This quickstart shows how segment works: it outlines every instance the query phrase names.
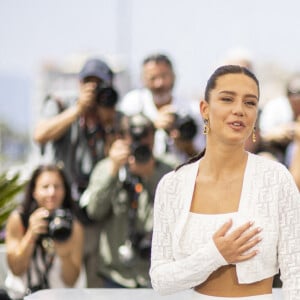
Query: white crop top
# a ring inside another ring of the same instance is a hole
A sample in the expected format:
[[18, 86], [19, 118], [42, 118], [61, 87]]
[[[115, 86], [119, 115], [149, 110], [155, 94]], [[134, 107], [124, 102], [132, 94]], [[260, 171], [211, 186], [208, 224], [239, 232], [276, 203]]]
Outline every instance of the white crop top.
[[[247, 218], [242, 216], [236, 212], [231, 213], [217, 214], [204, 214], [189, 212], [188, 216], [187, 221], [182, 232], [182, 236], [179, 242], [179, 246], [183, 254], [190, 255], [202, 247], [202, 245], [207, 243], [211, 240], [214, 233], [226, 222], [230, 219], [232, 219], [233, 223], [228, 233], [250, 220], [247, 220]], [[258, 245], [256, 248], [259, 249]], [[262, 233], [259, 235], [262, 236]]]
[[194, 214], [189, 212], [193, 195], [199, 165], [199, 161], [185, 166], [164, 176], [157, 186], [154, 204], [154, 226], [152, 244], [150, 276], [153, 288], [161, 294], [168, 294], [191, 288], [205, 281], [212, 272], [223, 266], [228, 264], [216, 247], [212, 239], [213, 233], [232, 216], [234, 228], [248, 221], [253, 221], [254, 225], [263, 228], [259, 235], [263, 240], [256, 246], [260, 253], [251, 259], [236, 264], [237, 279], [240, 284], [252, 283], [275, 275], [280, 267], [284, 299], [300, 299], [300, 195], [293, 179], [286, 167], [281, 164], [253, 154], [248, 153], [248, 160], [244, 176], [238, 211], [230, 215], [226, 214], [214, 215]]

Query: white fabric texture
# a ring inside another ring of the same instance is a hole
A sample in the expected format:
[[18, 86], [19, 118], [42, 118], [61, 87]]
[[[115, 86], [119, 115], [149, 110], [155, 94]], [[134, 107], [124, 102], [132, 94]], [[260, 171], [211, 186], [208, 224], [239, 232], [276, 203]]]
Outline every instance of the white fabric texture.
[[[249, 220], [253, 220], [256, 226], [262, 227], [261, 235], [263, 238], [259, 245], [259, 254], [250, 260], [237, 264], [236, 269], [239, 283], [252, 283], [275, 275], [280, 267], [283, 286], [284, 299], [300, 299], [300, 197], [299, 192], [289, 171], [280, 163], [252, 154], [248, 153], [248, 159], [244, 177], [238, 212], [239, 223]], [[157, 187], [154, 206], [154, 229], [152, 247], [151, 267], [150, 272], [153, 288], [162, 294], [168, 294], [193, 287], [205, 281], [212, 272], [227, 263], [216, 247], [211, 237], [203, 237], [203, 241], [198, 241], [199, 246], [192, 250], [182, 246], [183, 233], [187, 231], [186, 227], [197, 173], [199, 166], [199, 160], [197, 162], [187, 165], [176, 171], [171, 172], [164, 176]], [[216, 215], [212, 215], [207, 221], [214, 223]]]
[[[238, 213], [229, 213], [212, 215], [208, 214], [201, 214], [189, 212], [187, 220], [183, 229], [182, 233], [182, 237], [179, 242], [179, 246], [182, 252], [190, 255], [197, 251], [204, 243], [208, 243], [215, 232], [226, 222], [232, 218], [233, 224], [228, 233], [232, 232], [233, 230], [247, 222], [249, 220]], [[260, 250], [259, 247], [256, 248]], [[198, 229], [201, 228], [201, 230]]]

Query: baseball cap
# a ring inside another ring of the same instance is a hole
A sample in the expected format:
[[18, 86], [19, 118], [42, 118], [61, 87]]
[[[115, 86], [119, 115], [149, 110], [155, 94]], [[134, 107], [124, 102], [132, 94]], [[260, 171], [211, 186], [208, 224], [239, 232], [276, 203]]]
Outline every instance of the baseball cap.
[[112, 71], [105, 62], [99, 59], [89, 59], [84, 65], [79, 74], [79, 79], [82, 80], [85, 78], [93, 76], [103, 80], [104, 82], [109, 83], [112, 81], [113, 77], [113, 73]]

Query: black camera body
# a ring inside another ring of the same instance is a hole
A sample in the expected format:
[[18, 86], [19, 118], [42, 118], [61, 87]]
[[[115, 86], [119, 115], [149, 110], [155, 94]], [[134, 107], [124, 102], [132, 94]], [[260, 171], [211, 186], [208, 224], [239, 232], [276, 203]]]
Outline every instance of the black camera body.
[[136, 162], [141, 164], [146, 163], [149, 161], [152, 156], [152, 153], [149, 147], [138, 142], [139, 141], [134, 141], [131, 145], [131, 153], [135, 158]]
[[149, 161], [152, 156], [152, 152], [150, 148], [146, 145], [141, 143], [141, 140], [145, 137], [147, 137], [150, 133], [151, 128], [149, 128], [149, 124], [145, 124], [142, 119], [141, 117], [139, 120], [139, 115], [131, 118], [129, 128], [129, 133], [132, 139], [131, 149], [131, 153], [135, 158], [138, 163], [145, 163]]
[[60, 241], [64, 241], [68, 239], [71, 235], [72, 231], [73, 217], [72, 212], [68, 209], [55, 209], [47, 218], [48, 222], [48, 231], [47, 236], [53, 239], [54, 240]]
[[142, 259], [150, 259], [151, 257], [151, 252], [152, 236], [152, 232], [148, 232], [148, 233], [141, 234], [137, 234], [135, 244], [134, 242], [134, 246], [136, 250]]
[[135, 233], [134, 236], [131, 236], [131, 240], [127, 239], [118, 249], [119, 258], [121, 263], [127, 266], [133, 266], [135, 258], [139, 257], [144, 260], [149, 260], [151, 257], [151, 255], [152, 231], [148, 233], [141, 234], [139, 233]]
[[117, 104], [118, 98], [118, 94], [116, 90], [113, 87], [102, 82], [103, 83], [98, 84], [95, 90], [95, 100], [98, 106], [99, 105], [105, 107], [111, 108], [115, 106]]
[[198, 130], [197, 125], [195, 121], [191, 116], [187, 114], [183, 114], [175, 113], [175, 115], [174, 128], [178, 130], [180, 135], [179, 136], [180, 139], [185, 141], [189, 141], [193, 139], [196, 135]]

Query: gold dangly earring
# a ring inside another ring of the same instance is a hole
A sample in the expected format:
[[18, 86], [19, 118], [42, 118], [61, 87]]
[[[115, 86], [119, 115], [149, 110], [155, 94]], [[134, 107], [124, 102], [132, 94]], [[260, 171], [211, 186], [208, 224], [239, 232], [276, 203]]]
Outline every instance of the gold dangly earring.
[[252, 140], [254, 144], [256, 141], [256, 132], [255, 134], [256, 130], [256, 127], [254, 127], [252, 134]]
[[206, 135], [209, 133], [209, 124], [208, 119], [204, 119], [204, 123], [203, 134]]

